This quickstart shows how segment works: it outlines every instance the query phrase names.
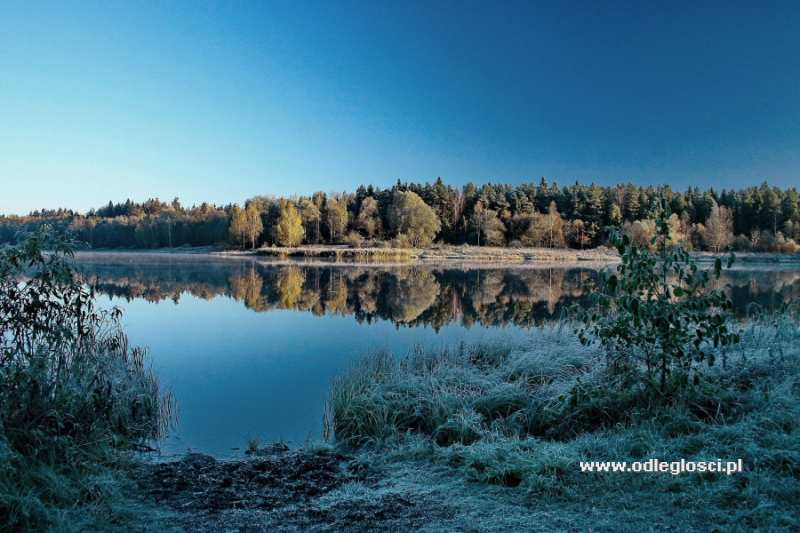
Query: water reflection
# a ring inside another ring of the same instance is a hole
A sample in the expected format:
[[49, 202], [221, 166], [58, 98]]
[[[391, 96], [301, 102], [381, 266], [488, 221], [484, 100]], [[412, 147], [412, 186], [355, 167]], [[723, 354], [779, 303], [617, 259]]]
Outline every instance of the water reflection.
[[[480, 268], [466, 269], [417, 266], [378, 268], [371, 266], [344, 266], [272, 265], [251, 261], [212, 261], [202, 259], [190, 262], [120, 263], [80, 261], [79, 269], [98, 292], [114, 298], [141, 299], [153, 302], [172, 299], [176, 304], [184, 293], [207, 300], [217, 297], [228, 297], [244, 304], [246, 308], [258, 312], [282, 309], [305, 311], [317, 315], [353, 315], [358, 322], [370, 323], [377, 319], [389, 320], [399, 326], [427, 325], [437, 329], [454, 322], [468, 327], [474, 324], [491, 327], [511, 325], [526, 327], [545, 321], [557, 319], [574, 303], [587, 304], [597, 272], [587, 268]], [[739, 315], [745, 315], [753, 302], [768, 309], [800, 299], [800, 271], [760, 270], [729, 270], [718, 283], [726, 288]]]
[[[85, 254], [76, 266], [101, 295], [101, 306], [110, 302], [124, 308], [125, 326], [133, 345], [148, 347], [153, 355], [151, 362], [163, 386], [175, 395], [180, 422], [161, 447], [168, 454], [190, 449], [221, 455], [234, 454], [253, 435], [268, 441], [283, 439], [296, 444], [318, 436], [330, 382], [362, 354], [378, 349], [402, 355], [420, 344], [433, 349], [495, 339], [525, 341], [528, 325], [556, 319], [573, 303], [587, 302], [596, 271], [585, 268], [500, 268], [468, 269], [423, 267], [381, 268], [358, 266], [269, 265], [249, 260], [215, 260], [204, 257], [184, 259], [119, 255], [102, 257]], [[751, 301], [770, 308], [800, 297], [800, 272], [732, 271], [724, 280], [741, 314]]]

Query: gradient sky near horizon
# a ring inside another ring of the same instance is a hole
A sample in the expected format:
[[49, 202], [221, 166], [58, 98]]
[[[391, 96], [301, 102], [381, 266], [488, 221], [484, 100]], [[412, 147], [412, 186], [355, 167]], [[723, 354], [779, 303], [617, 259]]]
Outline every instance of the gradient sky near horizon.
[[585, 1], [541, 2], [343, 1], [229, 2], [81, 1], [37, 2], [6, 0], [0, 4], [0, 214], [63, 206], [84, 211], [114, 200], [181, 197], [183, 204], [240, 202], [256, 194], [296, 194], [353, 189], [359, 184], [391, 185], [396, 179], [426, 181], [442, 176], [448, 183], [537, 181], [542, 175], [557, 181], [667, 183], [680, 190], [690, 186], [738, 187], [767, 181], [778, 186], [800, 186], [800, 2], [657, 2]]

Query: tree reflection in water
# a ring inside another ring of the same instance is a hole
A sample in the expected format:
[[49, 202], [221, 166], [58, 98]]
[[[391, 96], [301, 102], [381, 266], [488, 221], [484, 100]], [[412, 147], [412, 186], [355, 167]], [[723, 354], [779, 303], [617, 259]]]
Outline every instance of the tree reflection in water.
[[[82, 261], [77, 264], [86, 281], [100, 293], [129, 300], [139, 298], [154, 302], [170, 299], [178, 303], [183, 292], [205, 299], [228, 297], [243, 303], [249, 309], [259, 312], [281, 309], [306, 311], [319, 315], [334, 314], [355, 316], [358, 321], [389, 320], [398, 325], [429, 325], [436, 329], [455, 321], [468, 326], [477, 323], [486, 326], [530, 326], [541, 322], [559, 319], [572, 303], [587, 304], [596, 272], [587, 268], [479, 268], [465, 269], [424, 266], [385, 267], [365, 266], [346, 266], [272, 265], [248, 261], [199, 261], [172, 263], [101, 263]], [[800, 271], [740, 270], [726, 273], [720, 283], [726, 285], [738, 314], [745, 315], [753, 302], [764, 308], [776, 308], [782, 304], [800, 300]]]

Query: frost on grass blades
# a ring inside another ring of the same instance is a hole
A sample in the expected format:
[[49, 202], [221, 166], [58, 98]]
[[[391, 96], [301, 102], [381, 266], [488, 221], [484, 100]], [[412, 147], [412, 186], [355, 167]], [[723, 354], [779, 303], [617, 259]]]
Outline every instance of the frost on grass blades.
[[[438, 352], [418, 351], [402, 358], [376, 352], [338, 379], [331, 389], [328, 423], [336, 443], [363, 455], [367, 461], [414, 478], [434, 465], [449, 469], [448, 489], [461, 478], [483, 485], [513, 487], [504, 497], [525, 500], [530, 519], [545, 510], [557, 514], [564, 525], [581, 530], [604, 526], [617, 531], [622, 522], [631, 530], [647, 529], [679, 508], [685, 530], [705, 531], [711, 523], [723, 529], [743, 526], [776, 529], [800, 527], [793, 509], [800, 492], [800, 427], [800, 309], [791, 306], [779, 314], [755, 317], [742, 324], [739, 344], [708, 348], [723, 364], [697, 368], [703, 379], [665, 401], [653, 401], [660, 397], [617, 387], [616, 375], [608, 373], [602, 345], [581, 345], [570, 325], [535, 328], [526, 343], [516, 346], [471, 346]], [[743, 472], [729, 476], [713, 471], [653, 476], [627, 471], [613, 475], [581, 472], [580, 462], [604, 461], [715, 462], [742, 459]], [[604, 522], [596, 523], [587, 509], [602, 510]], [[480, 493], [479, 485], [467, 485], [470, 494]], [[635, 514], [627, 512], [631, 501], [638, 501]]]
[[0, 523], [14, 529], [76, 528], [81, 519], [74, 517], [86, 509], [97, 509], [120, 497], [117, 473], [124, 463], [123, 451], [136, 449], [163, 431], [171, 402], [160, 395], [157, 380], [145, 366], [143, 350], [129, 347], [119, 324], [119, 311], [96, 310], [92, 292], [78, 281], [69, 264], [72, 248], [69, 243], [42, 230], [14, 246], [0, 250], [0, 457]]
[[[326, 425], [335, 443], [407, 476], [435, 465], [481, 485], [510, 487], [503, 498], [520, 498], [532, 516], [545, 511], [556, 514], [563, 528], [585, 529], [626, 527], [633, 530], [668, 526], [664, 518], [679, 510], [684, 530], [739, 527], [798, 529], [800, 525], [793, 509], [800, 496], [800, 314], [796, 305], [733, 323], [725, 296], [708, 286], [722, 265], [705, 274], [681, 250], [664, 245], [655, 253], [633, 247], [619, 240], [623, 260], [618, 272], [598, 289], [602, 311], [574, 316], [584, 319], [533, 329], [528, 340], [520, 345], [476, 345], [438, 351], [418, 350], [404, 357], [375, 352], [332, 384]], [[684, 471], [683, 475], [647, 476], [630, 468], [613, 475], [582, 471], [580, 464], [671, 464], [675, 462], [693, 465], [735, 461], [742, 471], [733, 475], [711, 469]], [[602, 510], [602, 519], [586, 509]], [[503, 524], [512, 518], [495, 516]], [[638, 502], [633, 512], [628, 502]]]

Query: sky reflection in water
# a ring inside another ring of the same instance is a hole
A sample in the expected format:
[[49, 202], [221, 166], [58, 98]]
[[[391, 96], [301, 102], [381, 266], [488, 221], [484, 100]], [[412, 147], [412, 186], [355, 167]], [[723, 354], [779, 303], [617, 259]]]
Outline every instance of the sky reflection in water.
[[[535, 324], [559, 319], [573, 303], [584, 303], [594, 277], [593, 270], [572, 268], [542, 269], [474, 269], [341, 267], [269, 266], [248, 261], [156, 261], [99, 262], [82, 260], [78, 264], [87, 281], [97, 287], [102, 305], [119, 305], [125, 310], [124, 321], [132, 343], [149, 347], [152, 363], [164, 386], [174, 392], [178, 407], [178, 425], [162, 445], [164, 453], [178, 453], [189, 449], [221, 455], [235, 454], [234, 448], [243, 448], [250, 437], [301, 444], [307, 439], [320, 437], [323, 408], [331, 379], [366, 352], [383, 349], [402, 355], [418, 345], [435, 348], [500, 338], [524, 341], [526, 329]], [[800, 272], [763, 270], [730, 272], [726, 279], [739, 314], [745, 313], [751, 301], [770, 308], [800, 298]]]

